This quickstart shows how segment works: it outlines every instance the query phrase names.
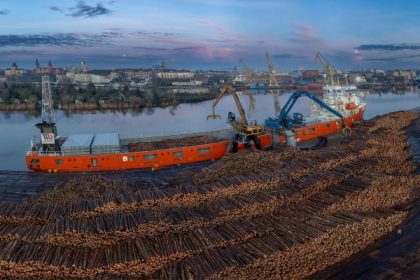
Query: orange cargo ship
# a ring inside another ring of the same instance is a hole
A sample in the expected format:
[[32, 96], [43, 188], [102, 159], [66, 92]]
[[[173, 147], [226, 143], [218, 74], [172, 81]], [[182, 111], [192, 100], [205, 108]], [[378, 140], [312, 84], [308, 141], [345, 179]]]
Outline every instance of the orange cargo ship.
[[52, 152], [28, 151], [26, 158], [26, 163], [28, 168], [35, 171], [50, 172], [81, 172], [104, 171], [110, 171], [151, 168], [154, 169], [162, 167], [173, 166], [217, 159], [222, 157], [227, 153], [230, 146], [230, 141], [220, 139], [215, 142], [197, 145], [145, 151], [132, 152], [128, 150], [128, 146], [121, 146], [121, 151], [113, 153], [93, 154], [82, 154], [78, 153], [68, 154], [62, 151]]
[[[41, 131], [41, 141], [32, 140], [30, 149], [26, 155], [27, 168], [35, 171], [55, 173], [60, 172], [80, 172], [113, 171], [135, 169], [153, 169], [218, 159], [233, 151], [233, 143], [239, 152], [252, 144], [248, 143], [239, 143], [234, 140], [235, 131], [231, 129], [212, 132], [173, 136], [129, 139], [121, 139], [117, 133], [97, 134], [85, 134], [71, 135], [65, 138], [57, 137], [57, 130], [53, 118], [52, 101], [48, 77], [43, 77], [43, 101], [42, 122], [36, 125]], [[344, 127], [348, 129], [353, 127], [354, 123], [362, 120], [366, 105], [357, 95], [355, 87], [349, 86], [343, 87], [331, 86], [324, 88], [324, 96], [323, 101], [331, 108], [339, 112], [340, 118], [330, 114], [324, 110], [320, 110], [313, 107], [311, 116], [302, 118], [301, 113], [298, 122], [294, 122], [292, 128], [286, 131], [291, 132], [294, 142], [300, 142], [341, 132]], [[254, 145], [263, 150], [279, 143], [289, 142], [290, 137], [280, 131], [270, 129], [266, 129], [254, 141]]]
[[[129, 145], [121, 145], [121, 152], [98, 154], [67, 154], [61, 151], [40, 151], [40, 146], [35, 145], [26, 155], [26, 162], [28, 169], [44, 172], [80, 172], [111, 171], [135, 169], [155, 169], [159, 168], [219, 159], [231, 151], [231, 146], [232, 142], [227, 131], [219, 131], [220, 139], [214, 137], [214, 141], [204, 144], [186, 146], [163, 149], [136, 151], [130, 151]], [[333, 119], [326, 122], [314, 124], [296, 128], [296, 141], [299, 142], [315, 139], [320, 136], [325, 136], [335, 134], [340, 132], [342, 126], [339, 119]], [[259, 142], [262, 149], [267, 148], [278, 142], [284, 143], [286, 140], [285, 136], [267, 133], [262, 135], [258, 136]], [[346, 126], [353, 127], [354, 123], [363, 120], [363, 115], [366, 108], [357, 108], [354, 114], [350, 115], [344, 119]], [[164, 141], [165, 138], [157, 138], [154, 140], [143, 140], [143, 143], [150, 143]], [[188, 139], [195, 136], [185, 135], [178, 138], [182, 145], [182, 139]], [[138, 142], [134, 139], [122, 139], [122, 141], [130, 143], [142, 143]], [[246, 149], [244, 144], [238, 144], [239, 151]], [[168, 137], [167, 139], [175, 139]]]

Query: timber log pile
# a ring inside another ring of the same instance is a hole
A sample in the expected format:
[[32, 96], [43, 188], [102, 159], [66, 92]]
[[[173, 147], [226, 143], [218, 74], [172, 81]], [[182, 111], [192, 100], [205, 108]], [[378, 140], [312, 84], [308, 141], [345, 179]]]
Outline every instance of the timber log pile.
[[395, 230], [407, 218], [415, 189], [420, 186], [419, 177], [413, 174], [417, 166], [411, 162], [404, 130], [419, 116], [411, 112], [396, 112], [361, 123], [354, 131], [352, 135], [341, 144], [314, 151], [295, 151], [287, 149], [264, 152], [259, 151], [233, 155], [214, 164], [198, 173], [194, 184], [173, 185], [162, 188], [148, 187], [111, 180], [96, 176], [73, 179], [33, 199], [25, 205], [0, 204], [0, 278], [13, 279], [270, 279], [300, 279], [308, 277], [359, 252], [383, 236]]
[[220, 141], [220, 140], [214, 137], [208, 136], [193, 136], [189, 137], [183, 138], [178, 139], [172, 138], [161, 140], [146, 142], [141, 142], [129, 143], [128, 146], [130, 152], [153, 151], [153, 150], [166, 149], [181, 147], [198, 145], [214, 143]]

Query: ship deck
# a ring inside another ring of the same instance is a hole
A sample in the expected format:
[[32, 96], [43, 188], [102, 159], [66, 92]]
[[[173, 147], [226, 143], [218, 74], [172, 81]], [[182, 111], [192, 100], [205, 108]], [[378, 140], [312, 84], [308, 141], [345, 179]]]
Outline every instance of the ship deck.
[[214, 137], [220, 140], [227, 140], [233, 137], [235, 133], [234, 129], [220, 129], [222, 130], [209, 131], [193, 133], [189, 133], [173, 135], [157, 136], [146, 137], [136, 138], [124, 138], [120, 139], [120, 143], [121, 147], [126, 146], [131, 143], [147, 143], [154, 142], [163, 141], [171, 139], [179, 139], [179, 140], [188, 138], [204, 136]]

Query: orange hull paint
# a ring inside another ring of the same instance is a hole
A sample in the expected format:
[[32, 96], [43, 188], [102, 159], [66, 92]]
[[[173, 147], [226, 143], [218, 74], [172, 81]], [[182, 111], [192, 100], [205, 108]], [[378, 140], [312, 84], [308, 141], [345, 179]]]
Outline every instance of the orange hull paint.
[[226, 154], [230, 141], [220, 141], [220, 142], [208, 144], [177, 148], [138, 152], [133, 152], [113, 154], [89, 155], [70, 155], [66, 156], [56, 155], [41, 155], [36, 152], [28, 152], [26, 159], [27, 168], [35, 171], [48, 172], [84, 172], [107, 171], [113, 171], [135, 169], [158, 168], [198, 162], [212, 160], [220, 158]]

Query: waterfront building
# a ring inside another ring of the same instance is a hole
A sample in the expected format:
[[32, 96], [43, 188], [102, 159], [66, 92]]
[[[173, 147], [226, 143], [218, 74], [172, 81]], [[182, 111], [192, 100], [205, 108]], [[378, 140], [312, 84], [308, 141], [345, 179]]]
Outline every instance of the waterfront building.
[[85, 61], [83, 60], [81, 60], [80, 63], [80, 71], [83, 73], [88, 73], [89, 71], [89, 69]]
[[[72, 82], [83, 84], [93, 83], [96, 84], [103, 84], [110, 83], [110, 78], [106, 76], [98, 75], [94, 74], [78, 73], [72, 73], [70, 72], [66, 73], [65, 78], [60, 76], [60, 80], [64, 80], [66, 79]], [[58, 81], [58, 76], [57, 79]]]
[[320, 74], [319, 70], [302, 70], [301, 73], [302, 77], [306, 79], [320, 78]]
[[19, 68], [15, 62], [14, 61], [11, 67], [12, 68], [9, 68], [5, 69], [5, 77], [22, 76], [24, 74], [24, 70]]
[[195, 73], [190, 71], [166, 71], [162, 72], [157, 72], [156, 75], [158, 78], [167, 80], [184, 79], [191, 79], [194, 77]]
[[50, 60], [47, 66], [48, 67], [41, 67], [39, 62], [37, 58], [35, 62], [35, 66], [33, 70], [34, 73], [42, 75], [43, 74], [49, 74], [49, 75], [53, 74], [58, 75], [63, 73], [62, 69], [53, 67], [51, 62]]

